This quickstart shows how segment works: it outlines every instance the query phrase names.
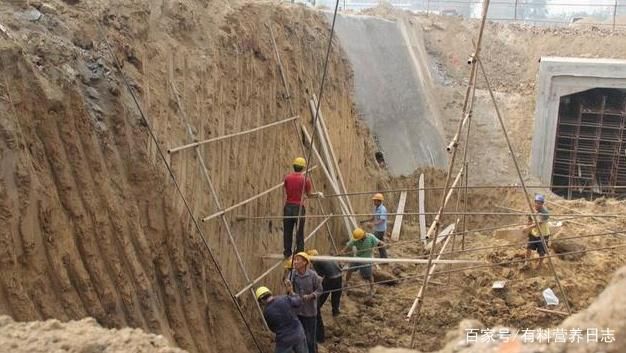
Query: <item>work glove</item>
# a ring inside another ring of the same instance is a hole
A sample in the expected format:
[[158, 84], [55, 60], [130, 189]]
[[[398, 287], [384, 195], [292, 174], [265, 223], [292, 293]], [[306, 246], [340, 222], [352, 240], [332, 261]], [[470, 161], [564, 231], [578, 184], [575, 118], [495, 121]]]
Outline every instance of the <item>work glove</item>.
[[317, 192], [316, 194], [318, 198], [324, 198], [324, 196], [323, 192]]
[[315, 299], [315, 295], [313, 294], [306, 294], [302, 296], [302, 299], [305, 301], [310, 301]]

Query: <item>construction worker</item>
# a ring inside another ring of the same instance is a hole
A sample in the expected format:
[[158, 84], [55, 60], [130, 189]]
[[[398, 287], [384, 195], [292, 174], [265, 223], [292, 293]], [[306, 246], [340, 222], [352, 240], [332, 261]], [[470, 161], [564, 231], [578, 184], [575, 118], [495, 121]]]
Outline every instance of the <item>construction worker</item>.
[[342, 253], [346, 253], [352, 249], [353, 246], [357, 248], [356, 257], [363, 258], [363, 262], [352, 263], [346, 275], [346, 286], [349, 281], [353, 272], [357, 270], [359, 271], [362, 278], [370, 282], [370, 298], [375, 294], [371, 261], [366, 260], [372, 258], [373, 249], [377, 246], [384, 246], [384, 242], [380, 240], [375, 236], [369, 233], [367, 233], [361, 228], [356, 228], [352, 234], [352, 238], [346, 245], [342, 251]]
[[548, 222], [549, 218], [549, 210], [544, 206], [545, 200], [544, 195], [536, 194], [534, 200], [534, 208], [537, 213], [535, 216], [537, 220], [538, 228], [535, 224], [532, 217], [528, 215], [528, 224], [523, 230], [528, 233], [528, 241], [525, 265], [527, 265], [531, 255], [531, 251], [536, 250], [540, 257], [540, 258], [537, 268], [541, 268], [543, 262], [544, 256], [548, 253], [548, 249], [544, 247], [544, 245], [541, 239], [542, 234], [544, 238], [547, 247], [548, 243], [550, 231]]
[[300, 252], [304, 250], [304, 234], [305, 218], [293, 218], [299, 216], [304, 216], [306, 212], [304, 206], [303, 193], [309, 197], [323, 197], [323, 193], [311, 193], [312, 188], [310, 179], [305, 177], [306, 160], [301, 157], [297, 157], [293, 162], [292, 166], [294, 171], [288, 174], [284, 178], [284, 210], [283, 229], [284, 257], [287, 258], [292, 255], [293, 235], [293, 230], [296, 226], [296, 248], [295, 252]]
[[[373, 205], [374, 203], [373, 217], [365, 221], [369, 229], [373, 229], [373, 234], [381, 241], [383, 241], [387, 230], [387, 209], [383, 204], [384, 198], [383, 194], [377, 193], [372, 197]], [[380, 258], [388, 258], [386, 250], [383, 245], [378, 248]]]
[[305, 334], [309, 353], [317, 353], [316, 331], [317, 325], [317, 301], [323, 290], [322, 281], [315, 271], [309, 268], [310, 262], [309, 255], [305, 252], [299, 252], [293, 256], [293, 269], [288, 272], [288, 277], [285, 281], [288, 293], [294, 293], [302, 298], [303, 304], [297, 309], [297, 315], [303, 327]]
[[340, 302], [342, 291], [342, 271], [340, 266], [334, 261], [315, 261], [315, 256], [320, 255], [316, 249], [312, 249], [307, 251], [316, 273], [322, 277], [322, 281], [323, 293], [318, 297], [317, 310], [317, 325], [316, 336], [317, 342], [322, 343], [325, 339], [325, 333], [323, 319], [321, 313], [321, 308], [329, 297], [331, 295], [332, 315], [334, 317], [340, 314]]
[[288, 295], [273, 296], [270, 290], [263, 286], [256, 289], [256, 297], [263, 308], [263, 314], [269, 328], [276, 336], [275, 353], [307, 353], [306, 338], [302, 325], [296, 315], [296, 310], [302, 306], [303, 300], [298, 296], [292, 294]]

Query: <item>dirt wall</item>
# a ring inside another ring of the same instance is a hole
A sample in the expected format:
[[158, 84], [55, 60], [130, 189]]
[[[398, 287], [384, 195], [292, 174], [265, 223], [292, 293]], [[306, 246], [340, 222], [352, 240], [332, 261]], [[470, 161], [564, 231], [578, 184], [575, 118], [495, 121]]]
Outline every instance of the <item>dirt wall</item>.
[[[328, 32], [324, 19], [300, 7], [288, 8], [252, 4], [239, 8], [232, 4], [188, 0], [169, 3], [154, 1], [108, 1], [80, 2], [74, 5], [59, 1], [0, 4], [0, 151], [2, 158], [0, 186], [0, 238], [2, 253], [0, 264], [0, 312], [21, 321], [56, 318], [62, 321], [90, 316], [106, 327], [132, 326], [163, 335], [171, 342], [191, 352], [247, 351], [252, 344], [184, 208], [148, 134], [148, 130], [112, 61], [97, 20], [122, 66], [162, 149], [189, 143], [188, 127], [196, 140], [227, 134], [285, 118], [290, 115], [265, 23], [272, 23], [286, 71], [295, 109], [310, 130], [307, 98], [318, 89]], [[294, 127], [287, 125], [200, 148], [223, 208], [280, 183], [294, 157], [301, 154]], [[372, 189], [373, 183], [371, 139], [354, 117], [351, 98], [351, 71], [334, 45], [322, 107], [348, 188]], [[281, 215], [281, 192], [274, 192], [227, 215], [247, 271], [254, 278], [271, 264], [261, 258], [262, 254], [281, 252], [281, 224], [277, 221], [235, 221], [235, 215]], [[168, 157], [175, 175], [196, 218], [207, 216], [218, 209], [192, 152], [186, 151]], [[237, 291], [245, 282], [219, 218], [200, 225], [232, 289]], [[249, 296], [244, 298], [245, 313], [256, 330], [261, 328]], [[314, 244], [325, 252], [329, 248], [327, 234], [321, 232]], [[318, 169], [313, 174], [318, 189], [330, 193]], [[339, 242], [346, 237], [335, 220], [330, 225]], [[278, 275], [273, 276], [265, 283], [278, 290]], [[331, 212], [334, 202], [326, 199], [324, 206]], [[322, 212], [312, 203], [309, 214]], [[370, 202], [354, 207], [365, 212]], [[316, 222], [308, 222], [308, 232]]]

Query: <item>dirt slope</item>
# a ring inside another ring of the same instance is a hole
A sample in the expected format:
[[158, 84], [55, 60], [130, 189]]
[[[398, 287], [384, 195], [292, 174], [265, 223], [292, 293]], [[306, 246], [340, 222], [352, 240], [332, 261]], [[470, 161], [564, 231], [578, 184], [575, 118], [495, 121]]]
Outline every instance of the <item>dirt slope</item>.
[[[162, 148], [189, 143], [188, 127], [196, 140], [237, 132], [290, 116], [265, 23], [272, 23], [286, 69], [296, 111], [308, 125], [308, 97], [318, 89], [328, 32], [323, 17], [300, 7], [287, 8], [261, 4], [238, 7], [229, 3], [188, 0], [174, 2], [126, 0], [85, 2], [41, 1], [0, 3], [0, 105], [0, 312], [20, 321], [54, 318], [63, 321], [91, 316], [105, 327], [135, 327], [165, 336], [172, 343], [191, 352], [246, 352], [251, 346], [249, 337], [178, 197], [135, 106], [118, 73], [95, 21], [100, 23], [139, 100]], [[223, 207], [227, 207], [279, 183], [294, 156], [301, 154], [292, 125], [201, 148]], [[347, 184], [356, 189], [371, 189], [373, 183], [371, 139], [352, 114], [350, 70], [335, 46], [331, 60], [323, 109]], [[251, 277], [255, 277], [270, 265], [260, 257], [265, 252], [279, 253], [281, 228], [276, 221], [235, 222], [235, 213], [254, 215], [281, 214], [281, 192], [275, 192], [226, 216]], [[192, 151], [172, 155], [169, 160], [196, 217], [205, 217], [218, 209]], [[245, 281], [219, 218], [201, 225], [230, 285], [237, 291]], [[259, 319], [248, 295], [242, 298], [248, 320], [260, 331]], [[315, 245], [325, 252], [328, 248], [328, 235], [321, 232]], [[319, 189], [328, 193], [318, 169], [313, 175]], [[332, 221], [338, 241], [346, 237]], [[277, 274], [267, 279], [268, 285], [277, 287]], [[311, 204], [309, 213], [321, 213], [318, 207]], [[335, 205], [328, 199], [324, 205], [329, 211]], [[180, 111], [175, 92], [179, 95], [184, 114]], [[365, 210], [369, 202], [354, 207]]]

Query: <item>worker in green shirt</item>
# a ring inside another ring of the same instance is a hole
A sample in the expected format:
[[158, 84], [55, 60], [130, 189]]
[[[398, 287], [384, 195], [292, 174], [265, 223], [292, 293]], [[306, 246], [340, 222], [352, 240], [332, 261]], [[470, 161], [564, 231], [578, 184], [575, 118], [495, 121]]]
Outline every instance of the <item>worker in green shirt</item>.
[[348, 253], [354, 246], [356, 249], [356, 257], [363, 258], [363, 262], [356, 262], [351, 264], [348, 269], [346, 276], [346, 284], [348, 283], [354, 271], [358, 270], [362, 278], [370, 282], [370, 297], [373, 297], [374, 293], [374, 282], [372, 272], [372, 263], [366, 259], [373, 258], [373, 249], [379, 246], [384, 246], [384, 242], [380, 240], [375, 236], [373, 234], [367, 233], [361, 228], [356, 228], [352, 234], [352, 238], [346, 245], [342, 251], [342, 253]]

